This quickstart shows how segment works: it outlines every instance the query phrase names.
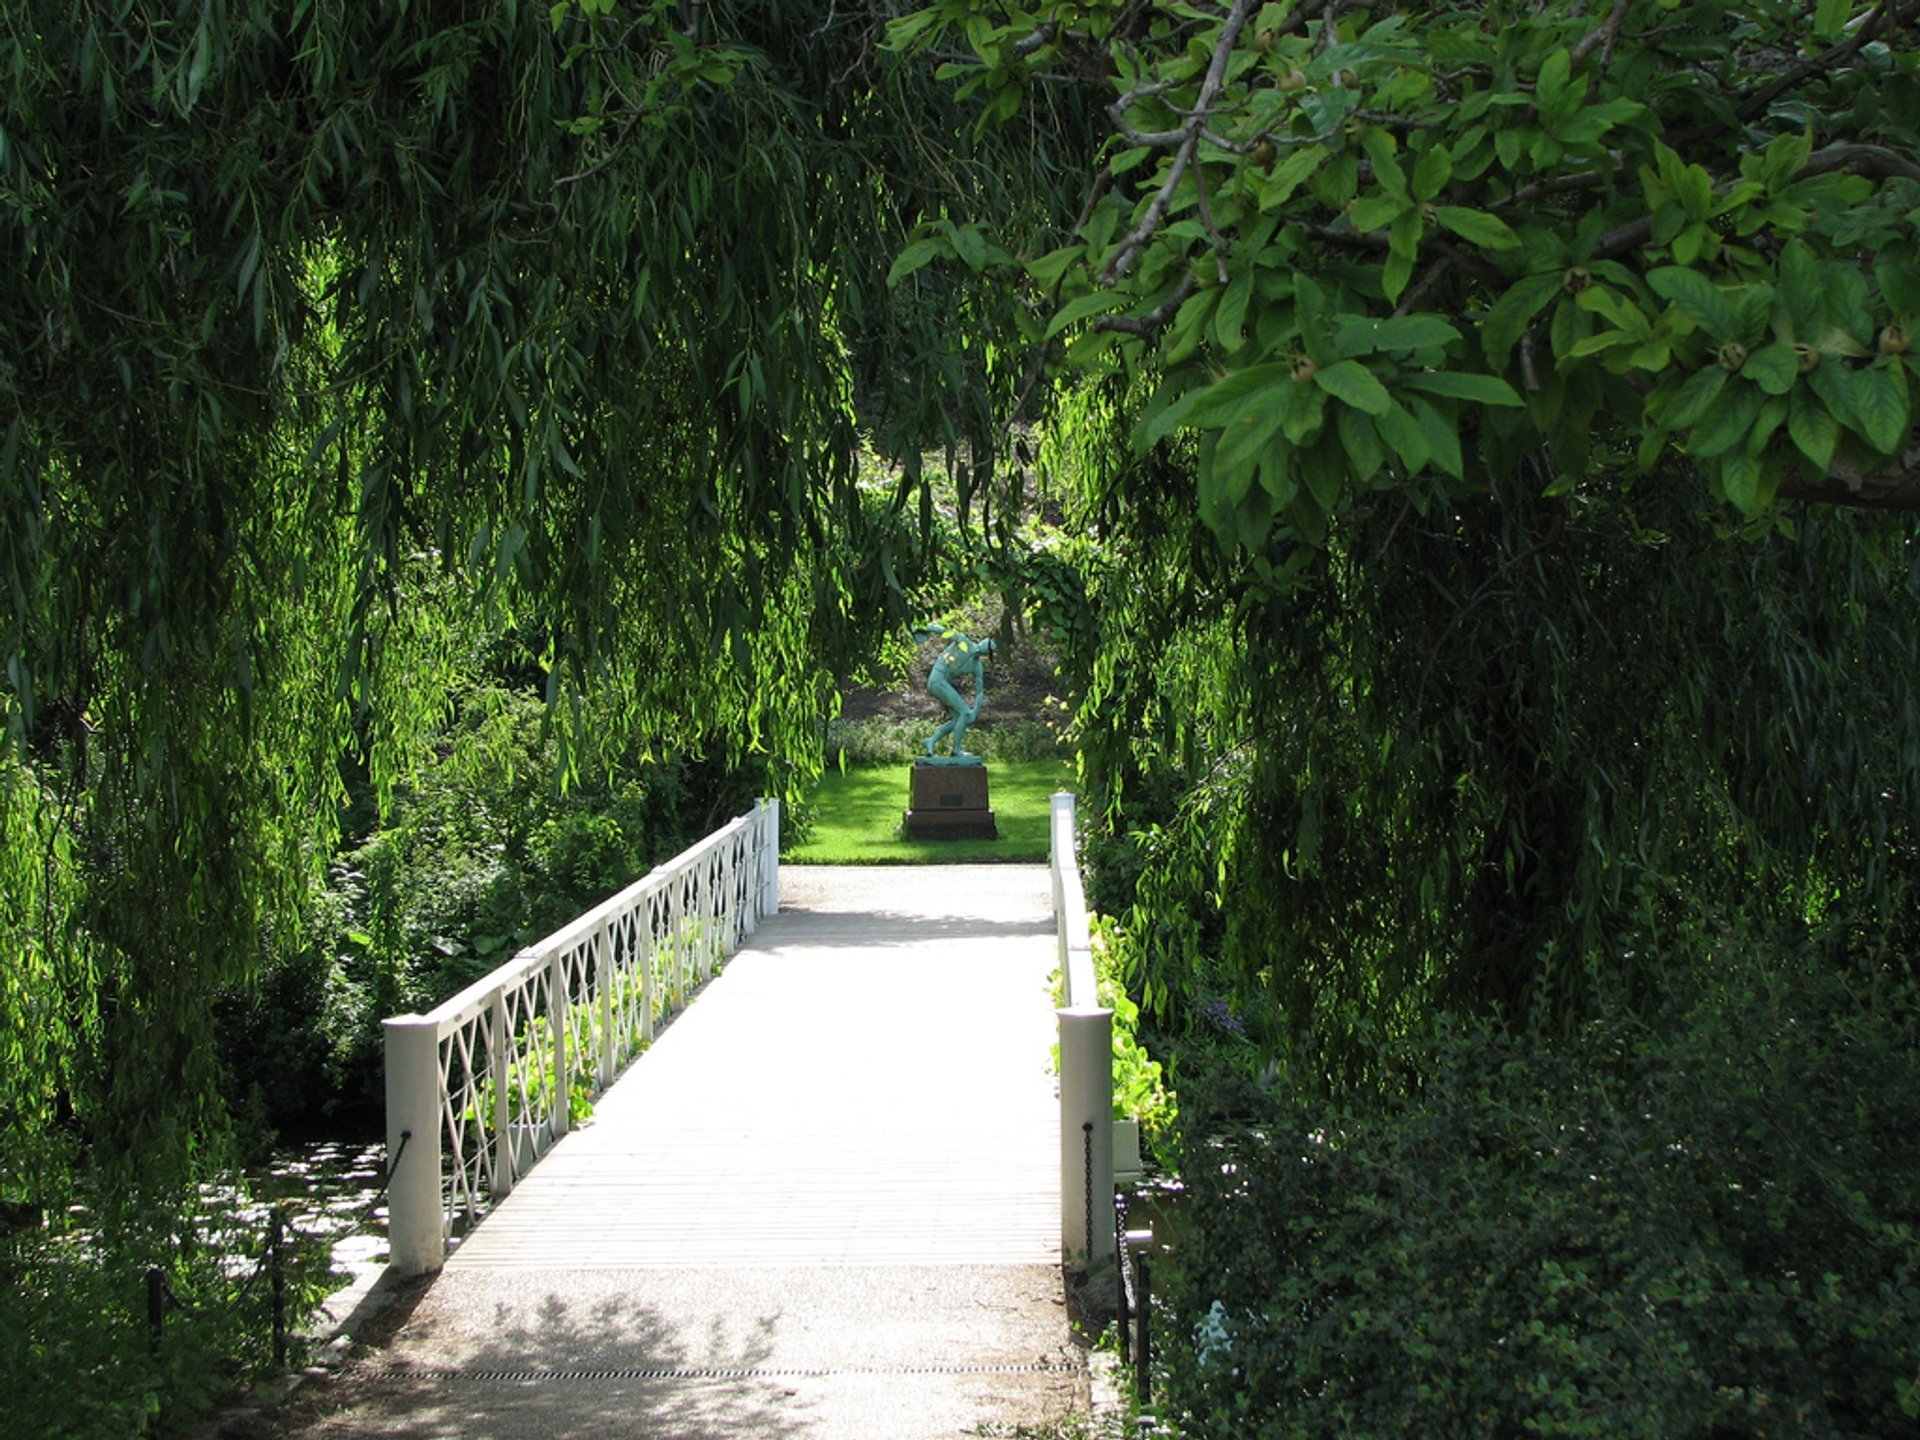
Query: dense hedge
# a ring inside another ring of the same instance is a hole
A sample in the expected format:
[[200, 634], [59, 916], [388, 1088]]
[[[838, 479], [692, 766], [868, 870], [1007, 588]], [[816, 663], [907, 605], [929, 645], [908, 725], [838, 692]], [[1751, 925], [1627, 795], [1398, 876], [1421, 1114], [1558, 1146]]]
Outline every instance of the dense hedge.
[[1826, 975], [1705, 982], [1659, 1026], [1612, 1016], [1589, 1025], [1570, 1045], [1513, 1047], [1487, 1028], [1438, 1026], [1408, 1095], [1367, 1112], [1314, 1101], [1301, 1089], [1275, 1096], [1259, 1117], [1189, 1117], [1191, 1216], [1175, 1267], [1166, 1350], [1170, 1405], [1188, 1436], [1598, 1436], [1613, 1437], [1913, 1436], [1920, 1396], [1920, 1033], [1913, 984]]

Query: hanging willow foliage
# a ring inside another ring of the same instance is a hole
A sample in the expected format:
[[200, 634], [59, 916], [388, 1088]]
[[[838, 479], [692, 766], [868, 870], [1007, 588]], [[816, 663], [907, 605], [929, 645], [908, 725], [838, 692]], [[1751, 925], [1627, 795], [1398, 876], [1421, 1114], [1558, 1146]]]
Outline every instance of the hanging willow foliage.
[[347, 753], [389, 787], [443, 707], [446, 678], [486, 623], [537, 635], [555, 718], [581, 757], [580, 697], [644, 744], [770, 751], [809, 766], [828, 672], [897, 601], [917, 548], [913, 462], [892, 495], [865, 494], [855, 469], [864, 436], [907, 458], [939, 445], [991, 468], [991, 414], [1019, 380], [986, 342], [943, 343], [952, 328], [994, 334], [1000, 299], [963, 266], [894, 294], [884, 258], [959, 192], [1011, 215], [1023, 206], [922, 71], [882, 62], [883, 6], [306, 3], [24, 0], [0, 16], [0, 709], [5, 726], [6, 1060], [0, 1127], [32, 1126], [50, 1093], [91, 1095], [100, 1129], [124, 1153], [184, 1155], [215, 1119], [207, 1007], [215, 990], [243, 976], [328, 846]]

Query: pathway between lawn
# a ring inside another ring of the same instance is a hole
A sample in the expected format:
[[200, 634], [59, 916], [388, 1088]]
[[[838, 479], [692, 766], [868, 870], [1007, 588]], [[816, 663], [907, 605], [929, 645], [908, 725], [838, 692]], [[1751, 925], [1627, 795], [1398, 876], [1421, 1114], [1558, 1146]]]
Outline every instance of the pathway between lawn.
[[452, 1255], [444, 1272], [398, 1305], [405, 1319], [336, 1378], [299, 1391], [270, 1433], [310, 1440], [379, 1435], [450, 1437], [832, 1437], [836, 1440], [924, 1440], [1010, 1431], [1086, 1408], [1086, 1370], [1066, 1324], [1058, 1265], [1058, 1109], [1050, 1062], [1054, 949], [1047, 871], [1042, 866], [786, 867], [781, 909], [601, 1101], [590, 1124], [566, 1138]]

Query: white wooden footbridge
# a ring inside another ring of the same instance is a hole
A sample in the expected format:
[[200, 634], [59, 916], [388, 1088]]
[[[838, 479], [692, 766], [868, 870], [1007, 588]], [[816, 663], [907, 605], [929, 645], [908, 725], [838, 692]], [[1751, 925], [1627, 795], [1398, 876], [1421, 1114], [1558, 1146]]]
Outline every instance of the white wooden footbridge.
[[[1111, 1262], [1110, 1016], [1093, 1005], [1085, 910], [1073, 857], [1071, 796], [1056, 797], [1054, 865], [779, 869], [777, 805], [766, 802], [429, 1014], [387, 1021], [391, 1264], [397, 1273], [441, 1272], [390, 1355], [389, 1406], [338, 1433], [475, 1433], [559, 1435], [620, 1419], [682, 1417], [659, 1433], [932, 1436], [1059, 1413], [1085, 1383], [1064, 1327], [1059, 1267]], [[1080, 1005], [1055, 1000], [1059, 971]]]

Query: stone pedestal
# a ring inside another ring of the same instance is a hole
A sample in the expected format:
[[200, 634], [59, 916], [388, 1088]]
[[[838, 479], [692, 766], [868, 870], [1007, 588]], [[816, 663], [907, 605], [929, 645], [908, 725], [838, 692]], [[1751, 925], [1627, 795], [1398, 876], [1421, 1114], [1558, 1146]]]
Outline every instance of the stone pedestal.
[[915, 764], [912, 769], [911, 805], [904, 813], [905, 835], [917, 839], [997, 839], [997, 827], [989, 802], [989, 785], [985, 764]]

